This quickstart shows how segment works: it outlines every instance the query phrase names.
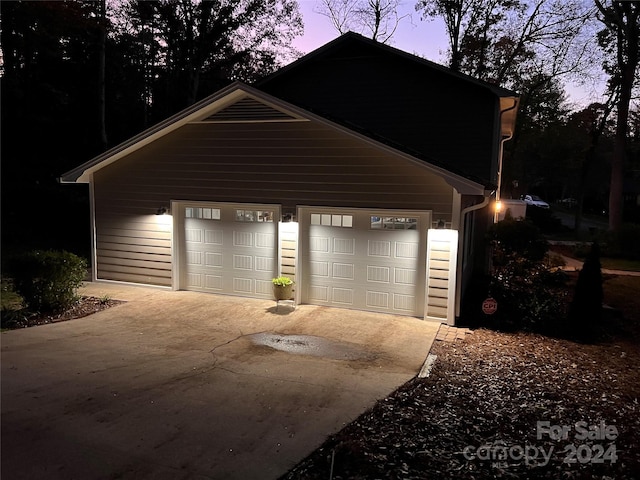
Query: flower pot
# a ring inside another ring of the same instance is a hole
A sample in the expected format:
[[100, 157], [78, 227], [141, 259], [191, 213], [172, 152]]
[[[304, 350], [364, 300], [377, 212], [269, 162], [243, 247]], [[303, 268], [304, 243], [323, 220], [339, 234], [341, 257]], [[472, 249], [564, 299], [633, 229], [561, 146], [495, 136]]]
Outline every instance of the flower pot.
[[282, 300], [290, 300], [293, 296], [293, 284], [288, 285], [273, 285], [274, 296], [277, 301]]

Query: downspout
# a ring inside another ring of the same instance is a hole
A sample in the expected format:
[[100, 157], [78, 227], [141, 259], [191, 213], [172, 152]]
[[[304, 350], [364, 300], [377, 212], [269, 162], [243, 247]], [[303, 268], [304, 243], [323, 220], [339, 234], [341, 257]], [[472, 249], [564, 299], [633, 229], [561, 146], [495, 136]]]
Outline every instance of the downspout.
[[466, 215], [471, 212], [484, 208], [489, 204], [492, 195], [484, 196], [483, 202], [469, 206], [465, 208], [461, 211], [461, 221], [458, 229], [459, 233], [458, 252], [458, 257], [456, 277], [459, 281], [456, 281], [456, 287], [455, 316], [459, 318], [461, 307], [461, 297], [462, 281], [463, 267], [465, 259], [463, 258], [465, 242], [465, 235]]
[[[496, 204], [499, 204], [501, 197], [501, 183], [503, 162], [504, 144], [507, 141], [513, 139], [513, 129], [506, 136], [501, 134], [501, 138], [499, 146], [498, 158], [497, 187], [495, 198]], [[502, 129], [502, 118], [505, 113], [517, 108], [518, 100], [514, 98], [513, 105], [505, 109], [500, 111], [499, 120]], [[499, 210], [497, 207], [494, 212], [494, 223], [497, 223], [499, 216]]]

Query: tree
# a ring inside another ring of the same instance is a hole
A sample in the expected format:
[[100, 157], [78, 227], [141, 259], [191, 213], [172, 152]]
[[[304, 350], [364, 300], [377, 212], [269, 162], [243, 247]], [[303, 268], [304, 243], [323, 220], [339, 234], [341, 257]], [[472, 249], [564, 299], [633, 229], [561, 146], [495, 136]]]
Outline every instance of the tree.
[[302, 33], [302, 20], [296, 0], [158, 0], [154, 1], [130, 0], [121, 10], [118, 24], [121, 28], [119, 35], [136, 39], [140, 50], [140, 55], [147, 63], [140, 68], [153, 67], [153, 71], [143, 74], [148, 84], [144, 94], [151, 102], [157, 119], [185, 107], [234, 79], [250, 82], [273, 71], [286, 61], [295, 57], [297, 53], [291, 45], [294, 38]]
[[429, 19], [441, 17], [444, 21], [448, 36], [450, 60], [449, 67], [456, 71], [462, 71], [463, 51], [466, 45], [475, 43], [471, 38], [475, 36], [475, 42], [488, 35], [490, 30], [505, 20], [507, 11], [516, 8], [521, 8], [518, 0], [419, 0], [415, 7], [417, 11], [421, 11], [424, 19]]
[[440, 17], [444, 19], [449, 38], [450, 68], [490, 82], [514, 88], [533, 78], [552, 78], [580, 71], [591, 64], [585, 60], [589, 57], [589, 44], [583, 36], [588, 32], [587, 26], [593, 17], [593, 12], [580, 0], [559, 1], [555, 0], [420, 0], [415, 9], [422, 11], [424, 19]]
[[604, 69], [610, 75], [609, 86], [610, 91], [619, 91], [619, 96], [616, 108], [617, 114], [617, 119], [614, 148], [611, 165], [611, 177], [609, 201], [609, 229], [615, 231], [620, 229], [623, 219], [623, 190], [624, 168], [629, 128], [629, 112], [633, 86], [636, 81], [640, 58], [640, 2], [629, 2], [594, 0], [599, 13], [598, 19], [606, 26], [599, 34], [599, 43], [605, 52], [615, 56], [615, 63], [605, 62]]
[[584, 146], [580, 151], [582, 157], [577, 195], [577, 204], [576, 208], [574, 228], [577, 233], [581, 230], [583, 210], [588, 177], [592, 167], [596, 159], [597, 148], [600, 142], [601, 137], [606, 131], [609, 124], [609, 118], [615, 103], [615, 95], [612, 93], [604, 104], [599, 103], [591, 104], [585, 109], [572, 115], [572, 123], [586, 134], [586, 140]]
[[386, 43], [391, 40], [400, 22], [410, 15], [400, 15], [398, 11], [400, 4], [400, 0], [321, 0], [317, 12], [329, 19], [333, 27], [341, 34], [351, 31], [356, 31], [371, 37], [375, 41]]
[[106, 47], [107, 29], [106, 0], [100, 0], [99, 5], [99, 27], [98, 56], [99, 60], [98, 75], [98, 101], [99, 133], [102, 149], [106, 150], [108, 143], [106, 128], [106, 96], [105, 92], [106, 84]]

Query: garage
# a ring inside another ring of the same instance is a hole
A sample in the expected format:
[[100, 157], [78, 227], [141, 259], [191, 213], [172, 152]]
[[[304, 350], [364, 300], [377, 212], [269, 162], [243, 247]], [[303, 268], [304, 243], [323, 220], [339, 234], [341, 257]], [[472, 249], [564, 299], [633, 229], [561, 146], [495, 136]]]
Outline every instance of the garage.
[[180, 203], [177, 205], [179, 230], [182, 234], [178, 241], [180, 247], [179, 288], [194, 291], [242, 296], [257, 298], [272, 298], [272, 279], [277, 273], [277, 230], [280, 213], [279, 205], [267, 205], [212, 203]]
[[301, 249], [302, 303], [306, 303], [422, 317], [424, 313], [426, 242], [427, 230], [430, 224], [430, 212], [385, 210], [322, 208], [304, 207], [299, 212]]

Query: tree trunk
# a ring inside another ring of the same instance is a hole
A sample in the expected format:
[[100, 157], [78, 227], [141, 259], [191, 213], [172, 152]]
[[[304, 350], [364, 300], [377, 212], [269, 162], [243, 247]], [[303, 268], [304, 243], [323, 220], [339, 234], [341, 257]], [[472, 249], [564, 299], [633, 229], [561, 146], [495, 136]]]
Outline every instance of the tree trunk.
[[98, 55], [99, 59], [98, 76], [98, 108], [99, 136], [100, 146], [103, 151], [107, 149], [106, 116], [106, 92], [105, 94], [106, 75], [106, 0], [100, 0], [100, 15], [99, 28]]

